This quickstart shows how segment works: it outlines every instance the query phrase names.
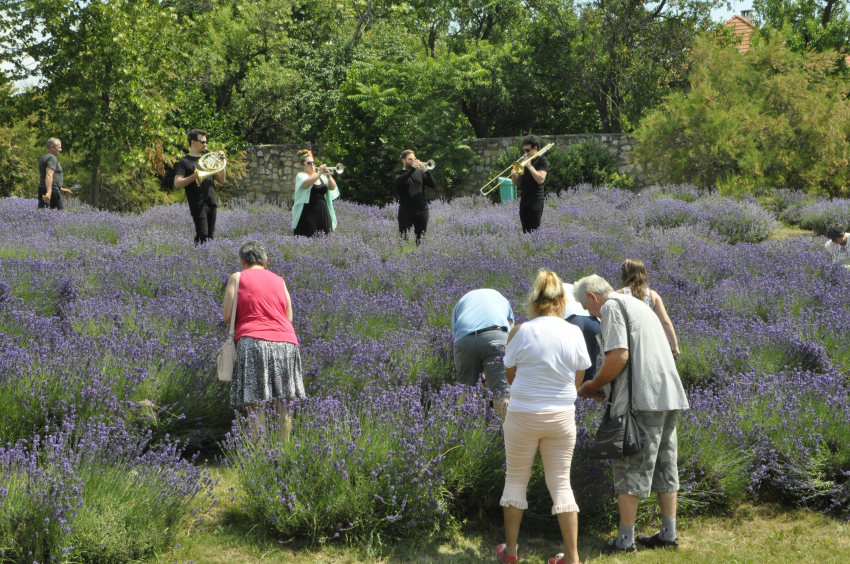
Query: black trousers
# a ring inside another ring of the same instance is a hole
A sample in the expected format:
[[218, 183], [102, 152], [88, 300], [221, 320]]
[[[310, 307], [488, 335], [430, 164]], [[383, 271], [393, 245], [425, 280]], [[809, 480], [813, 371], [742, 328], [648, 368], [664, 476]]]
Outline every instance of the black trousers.
[[406, 233], [412, 226], [418, 243], [423, 235], [426, 231], [429, 218], [429, 209], [412, 209], [399, 207], [398, 216], [399, 232], [406, 237]]
[[217, 208], [213, 206], [204, 205], [195, 210], [191, 210], [196, 231], [196, 235], [194, 240], [195, 244], [205, 243], [208, 239], [213, 240], [214, 236]]
[[39, 188], [38, 191], [38, 209], [46, 208], [64, 210], [64, 201], [60, 189], [53, 189], [51, 192], [50, 204], [44, 202], [43, 197], [46, 193], [46, 191]]
[[544, 200], [540, 200], [526, 203], [522, 202], [521, 201], [519, 211], [520, 219], [524, 233], [528, 233], [539, 228], [541, 224], [542, 215], [544, 207]]

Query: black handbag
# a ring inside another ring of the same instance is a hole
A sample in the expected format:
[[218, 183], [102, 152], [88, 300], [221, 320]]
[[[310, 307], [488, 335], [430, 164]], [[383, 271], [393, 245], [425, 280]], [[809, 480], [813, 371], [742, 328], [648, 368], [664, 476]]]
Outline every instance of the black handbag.
[[644, 434], [634, 415], [632, 403], [634, 373], [632, 367], [632, 361], [633, 353], [629, 318], [622, 300], [616, 299], [624, 318], [627, 334], [627, 343], [629, 354], [627, 364], [629, 376], [628, 407], [624, 415], [611, 417], [611, 409], [615, 396], [614, 384], [612, 380], [612, 389], [607, 408], [590, 449], [589, 458], [598, 460], [621, 459], [641, 452], [644, 441]]

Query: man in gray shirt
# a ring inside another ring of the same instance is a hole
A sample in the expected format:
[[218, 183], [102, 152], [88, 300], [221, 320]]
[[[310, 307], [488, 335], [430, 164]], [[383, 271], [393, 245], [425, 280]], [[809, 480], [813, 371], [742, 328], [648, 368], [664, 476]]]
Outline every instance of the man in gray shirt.
[[71, 194], [70, 190], [63, 188], [63, 171], [57, 157], [62, 150], [61, 141], [55, 138], [49, 138], [46, 144], [48, 152], [39, 159], [39, 170], [40, 176], [38, 188], [38, 208], [64, 209], [62, 193]]
[[[689, 404], [679, 376], [665, 332], [657, 316], [647, 304], [631, 296], [619, 294], [601, 277], [593, 275], [576, 281], [574, 291], [576, 299], [593, 315], [601, 319], [602, 342], [604, 361], [593, 381], [584, 382], [578, 392], [579, 397], [601, 399], [607, 396], [612, 403], [611, 414], [615, 416], [626, 413], [628, 404], [629, 373], [627, 363], [630, 356], [634, 373], [632, 407], [644, 438], [644, 445], [641, 453], [613, 462], [614, 486], [620, 508], [620, 533], [601, 548], [602, 553], [636, 552], [635, 541], [648, 548], [668, 547], [677, 548], [679, 543], [675, 530], [678, 482], [676, 420], [680, 410], [689, 409]], [[654, 536], [640, 535], [635, 539], [635, 520], [640, 497], [649, 497], [651, 492], [657, 492], [662, 514], [662, 528]], [[630, 326], [628, 333], [622, 312], [615, 300], [624, 303]], [[631, 337], [631, 351], [628, 345], [629, 332]]]

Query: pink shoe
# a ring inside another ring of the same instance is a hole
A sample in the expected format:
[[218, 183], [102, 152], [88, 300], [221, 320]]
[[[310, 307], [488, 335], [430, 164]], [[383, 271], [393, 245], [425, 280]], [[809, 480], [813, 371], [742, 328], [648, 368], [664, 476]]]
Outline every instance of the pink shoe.
[[496, 547], [496, 553], [499, 561], [505, 564], [515, 564], [519, 561], [517, 556], [510, 556], [505, 554], [506, 550], [506, 544], [501, 544]]
[[554, 557], [548, 559], [548, 564], [564, 564], [564, 555], [563, 553], [559, 553]]

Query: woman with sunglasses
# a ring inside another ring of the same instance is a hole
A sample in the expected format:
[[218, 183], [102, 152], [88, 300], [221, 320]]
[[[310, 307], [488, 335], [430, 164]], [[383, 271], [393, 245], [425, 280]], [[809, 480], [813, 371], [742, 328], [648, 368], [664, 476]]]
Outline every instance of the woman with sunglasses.
[[311, 151], [305, 149], [298, 152], [298, 157], [303, 171], [296, 176], [292, 213], [292, 227], [295, 235], [312, 237], [319, 232], [327, 234], [336, 229], [337, 222], [333, 207], [332, 201], [339, 197], [339, 191], [335, 180], [325, 164], [317, 168], [315, 160]]

